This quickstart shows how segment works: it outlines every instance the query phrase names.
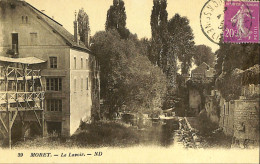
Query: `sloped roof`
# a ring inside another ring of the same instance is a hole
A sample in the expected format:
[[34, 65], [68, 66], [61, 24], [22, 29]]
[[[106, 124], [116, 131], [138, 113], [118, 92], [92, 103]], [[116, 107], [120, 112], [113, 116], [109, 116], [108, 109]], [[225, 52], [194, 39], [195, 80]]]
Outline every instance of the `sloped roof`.
[[198, 67], [193, 70], [192, 69], [192, 73], [204, 73], [206, 69], [207, 71], [207, 67], [209, 70], [211, 67], [207, 64], [204, 62], [203, 63], [198, 66]]
[[0, 57], [0, 61], [5, 62], [17, 63], [28, 64], [38, 64], [46, 62], [46, 61], [43, 60], [35, 57], [18, 58], [12, 58], [1, 56]]
[[25, 3], [39, 16], [37, 17], [41, 19], [51, 27], [53, 31], [54, 32], [60, 35], [71, 47], [82, 50], [89, 52], [91, 51], [84, 45], [84, 43], [80, 42], [79, 41], [79, 45], [74, 39], [74, 36], [63, 27], [62, 24], [59, 23], [45, 14], [40, 11], [36, 8], [30, 4], [26, 2], [23, 3]]

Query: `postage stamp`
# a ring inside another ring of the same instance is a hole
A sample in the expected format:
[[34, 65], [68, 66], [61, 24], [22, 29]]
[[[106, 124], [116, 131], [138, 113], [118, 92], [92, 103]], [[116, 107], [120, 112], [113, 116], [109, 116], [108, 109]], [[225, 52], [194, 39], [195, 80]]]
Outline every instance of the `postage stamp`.
[[225, 3], [224, 20], [224, 31], [223, 33], [224, 37], [223, 41], [227, 43], [259, 43], [259, 1], [226, 1]]

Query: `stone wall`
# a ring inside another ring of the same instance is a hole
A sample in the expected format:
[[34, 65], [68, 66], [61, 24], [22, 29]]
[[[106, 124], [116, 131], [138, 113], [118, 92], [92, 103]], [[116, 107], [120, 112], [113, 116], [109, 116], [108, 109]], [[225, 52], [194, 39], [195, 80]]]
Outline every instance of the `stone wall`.
[[236, 100], [234, 104], [234, 137], [235, 137], [240, 140], [247, 139], [256, 141], [259, 140], [259, 101], [257, 100]]
[[255, 100], [244, 99], [242, 100], [235, 100], [227, 102], [222, 100], [220, 104], [221, 104], [221, 112], [219, 124], [223, 129], [223, 132], [227, 135], [232, 136], [239, 140], [247, 140], [259, 142], [259, 100], [255, 99]]
[[223, 130], [224, 133], [229, 136], [233, 136], [234, 134], [234, 101], [227, 102], [224, 98], [221, 98], [220, 101], [220, 118], [219, 125]]
[[201, 108], [201, 97], [199, 91], [196, 89], [189, 89], [189, 106], [192, 111], [194, 111], [194, 113], [198, 114], [200, 112]]
[[219, 119], [217, 111], [218, 106], [215, 105], [217, 104], [213, 101], [217, 101], [216, 97], [212, 95], [208, 95], [207, 97], [206, 95], [205, 104], [205, 109], [207, 113], [207, 117], [211, 119], [210, 120], [214, 123], [218, 123], [217, 124], [219, 123]]

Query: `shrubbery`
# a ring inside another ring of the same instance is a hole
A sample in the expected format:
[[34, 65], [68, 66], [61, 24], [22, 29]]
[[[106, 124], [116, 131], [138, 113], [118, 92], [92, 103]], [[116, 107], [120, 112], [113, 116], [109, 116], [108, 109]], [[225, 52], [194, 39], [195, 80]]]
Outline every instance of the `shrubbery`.
[[140, 42], [135, 35], [130, 35], [127, 40], [121, 38], [116, 30], [105, 31], [96, 33], [92, 40], [92, 44], [91, 49], [97, 57], [101, 67], [101, 96], [104, 100], [104, 104], [109, 111], [110, 115], [122, 109], [123, 106], [127, 111], [140, 112], [146, 112], [161, 109], [162, 104], [166, 89], [166, 78], [165, 76], [159, 67], [152, 65], [147, 56], [143, 54], [143, 50]]
[[72, 142], [74, 142], [79, 146], [124, 146], [133, 145], [139, 143], [138, 134], [134, 130], [129, 127], [125, 127], [124, 125], [114, 122], [104, 122], [100, 121], [102, 122], [97, 122], [92, 124], [88, 124], [82, 123], [77, 133], [74, 134], [71, 138]]
[[217, 123], [213, 123], [210, 119], [211, 118], [207, 117], [207, 113], [205, 110], [201, 112], [198, 117], [199, 125], [197, 131], [198, 129], [200, 133], [204, 136], [210, 135], [212, 132], [218, 128], [218, 124]]

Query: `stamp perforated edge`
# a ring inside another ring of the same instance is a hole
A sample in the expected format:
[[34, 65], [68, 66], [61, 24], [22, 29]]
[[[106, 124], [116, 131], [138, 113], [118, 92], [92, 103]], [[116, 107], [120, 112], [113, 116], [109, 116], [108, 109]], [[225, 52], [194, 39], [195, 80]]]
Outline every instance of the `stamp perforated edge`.
[[[260, 42], [260, 26], [259, 28], [260, 22], [259, 23], [260, 19], [260, 15], [259, 17], [258, 26], [259, 30], [258, 28], [259, 34], [258, 33], [259, 37], [258, 35], [259, 40], [258, 38], [258, 43], [252, 42], [242, 42], [244, 41], [238, 42], [232, 42], [224, 41], [224, 40], [223, 38], [222, 43], [235, 44], [259, 44]], [[238, 2], [238, 1], [245, 2], [259, 2], [259, 6], [260, 4], [260, 0], [224, 0], [224, 4], [226, 2], [233, 2], [231, 1]], [[224, 35], [224, 25], [223, 27], [223, 31], [221, 35]], [[260, 10], [259, 13], [257, 14], [260, 14]], [[259, 7], [260, 9], [260, 6]]]

